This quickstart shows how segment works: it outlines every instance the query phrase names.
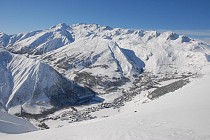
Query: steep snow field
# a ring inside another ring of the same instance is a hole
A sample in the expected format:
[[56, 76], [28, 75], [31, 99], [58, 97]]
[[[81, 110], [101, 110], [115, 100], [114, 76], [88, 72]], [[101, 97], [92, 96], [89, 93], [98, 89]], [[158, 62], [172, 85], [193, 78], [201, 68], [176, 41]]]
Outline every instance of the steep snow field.
[[9, 112], [13, 114], [20, 114], [24, 112], [32, 114], [39, 114], [55, 107], [58, 107], [73, 104], [80, 100], [80, 97], [84, 97], [93, 96], [94, 94], [93, 92], [85, 88], [78, 85], [74, 82], [67, 79], [60, 74], [48, 65], [37, 60], [26, 57], [25, 55], [13, 54], [3, 49], [0, 49], [0, 106], [2, 106]]
[[25, 133], [30, 131], [34, 131], [38, 129], [32, 125], [32, 124], [25, 120], [9, 114], [6, 112], [2, 110], [0, 110], [0, 134], [1, 132], [5, 133], [14, 134]]
[[32, 132], [18, 135], [0, 134], [1, 139], [9, 140], [11, 139], [22, 140], [26, 139], [37, 140], [47, 139], [58, 140], [70, 139], [79, 140], [108, 140], [106, 139], [114, 140], [119, 139], [126, 140], [130, 139], [133, 140], [137, 140], [141, 139], [146, 140], [167, 140], [171, 139], [175, 140], [179, 139], [184, 140], [206, 140], [210, 139], [210, 124], [209, 126], [210, 118], [210, 98], [209, 93], [210, 89], [209, 85], [210, 79], [210, 67], [206, 67], [203, 72], [205, 74], [201, 76], [203, 77], [191, 79], [191, 83], [173, 93], [168, 94], [155, 100], [142, 104], [139, 100], [139, 96], [137, 96], [131, 101], [126, 104], [121, 110], [119, 114], [108, 118], [97, 119], [89, 121], [71, 124], [67, 126], [60, 128], [56, 128], [48, 130]]
[[60, 24], [58, 25], [53, 27], [47, 30], [42, 30], [34, 31], [27, 33], [22, 33], [14, 35], [11, 35], [9, 36], [3, 33], [0, 33], [0, 37], [4, 38], [4, 40], [1, 40], [0, 38], [0, 46], [2, 43], [2, 46], [7, 47], [10, 51], [18, 53], [42, 54], [49, 51], [56, 49], [72, 42], [73, 42], [73, 39], [69, 30], [70, 27], [64, 24]]

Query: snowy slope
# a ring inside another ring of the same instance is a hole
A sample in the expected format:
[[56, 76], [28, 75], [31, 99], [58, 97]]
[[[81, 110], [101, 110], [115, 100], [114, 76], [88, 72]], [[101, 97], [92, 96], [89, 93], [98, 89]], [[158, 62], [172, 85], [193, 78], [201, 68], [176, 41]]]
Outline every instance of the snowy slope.
[[139, 58], [135, 56], [135, 52], [127, 49], [120, 48], [117, 43], [112, 41], [108, 41], [103, 39], [93, 38], [95, 39], [88, 40], [88, 44], [86, 40], [82, 40], [76, 41], [70, 45], [66, 46], [54, 51], [48, 53], [41, 58], [44, 62], [48, 63], [54, 67], [59, 71], [65, 74], [69, 78], [75, 81], [88, 86], [94, 89], [95, 86], [99, 86], [105, 88], [105, 90], [110, 88], [113, 85], [123, 85], [125, 80], [122, 78], [131, 78], [132, 80], [133, 75], [138, 75], [142, 73], [145, 66], [144, 62]]
[[[114, 107], [97, 111], [96, 108], [90, 108], [90, 112], [85, 112], [88, 106], [75, 106], [76, 109], [84, 108], [83, 112], [76, 111], [70, 107], [71, 112], [65, 116], [65, 109], [54, 113], [59, 113], [64, 114], [64, 117], [52, 119], [48, 116], [46, 123], [53, 123], [49, 126], [56, 126], [59, 121], [64, 124], [65, 128], [53, 129], [46, 131], [36, 132], [24, 135], [19, 135], [16, 139], [25, 139], [30, 136], [35, 139], [43, 139], [47, 131], [49, 138], [60, 139], [141, 139], [209, 139], [209, 127], [204, 121], [209, 122], [209, 97], [208, 95], [209, 69], [205, 67], [210, 63], [210, 44], [202, 41], [196, 40], [171, 32], [163, 32], [136, 30], [106, 27], [95, 24], [75, 24], [70, 26], [65, 24], [59, 24], [49, 29], [35, 31], [13, 35], [7, 35], [0, 32], [0, 47], [4, 47], [0, 52], [0, 108], [14, 114], [24, 115], [33, 114], [48, 114], [65, 106], [76, 105], [89, 102], [95, 94], [95, 90], [105, 102], [114, 103]], [[148, 102], [147, 94], [144, 93], [159, 87], [160, 81], [182, 79], [188, 77], [192, 82], [180, 89], [159, 99]], [[79, 118], [79, 120], [88, 119], [92, 119], [94, 115], [103, 117], [95, 120], [68, 125], [73, 111], [73, 117]], [[190, 79], [200, 74], [204, 70], [206, 75], [201, 79]], [[0, 136], [6, 139], [14, 139], [15, 136], [5, 135]], [[110, 112], [116, 115], [106, 118]], [[129, 101], [132, 100], [123, 107], [125, 100]], [[97, 103], [90, 106], [98, 106]], [[140, 99], [145, 98], [145, 102]], [[34, 135], [39, 135], [39, 137], [34, 137]]]
[[2, 49], [0, 51], [0, 89], [1, 87], [0, 93], [0, 97], [3, 107], [11, 113], [15, 114], [16, 113], [21, 114], [24, 110], [24, 112], [32, 114], [38, 114], [54, 108], [59, 107], [67, 106], [76, 104], [80, 99], [82, 97], [87, 97], [87, 100], [95, 94], [88, 89], [84, 88], [73, 82], [68, 80], [52, 68], [46, 64], [42, 63], [35, 59], [28, 58], [23, 55], [15, 55]]
[[[143, 72], [162, 78], [181, 77], [179, 76], [198, 73], [204, 66], [209, 64], [210, 60], [210, 44], [202, 41], [192, 39], [182, 35], [178, 35], [172, 32], [167, 32], [159, 33], [155, 31], [132, 30], [128, 29], [114, 28], [102, 26], [95, 24], [75, 24], [70, 26], [65, 24], [59, 24], [49, 29], [35, 31], [14, 35], [7, 35], [3, 33], [0, 34], [0, 45], [15, 53], [28, 54], [22, 55], [14, 55], [6, 54], [6, 61], [4, 55], [1, 60], [1, 78], [5, 81], [0, 83], [1, 87], [6, 94], [1, 95], [6, 109], [29, 101], [29, 104], [37, 100], [42, 104], [42, 99], [50, 109], [50, 101], [45, 99], [50, 95], [45, 95], [53, 92], [52, 89], [62, 92], [63, 88], [60, 88], [60, 82], [63, 76], [80, 84], [88, 87], [101, 94], [109, 94], [114, 92], [121, 93], [125, 90], [129, 90], [133, 86], [135, 81], [141, 80], [140, 77]], [[32, 54], [40, 54], [39, 56], [31, 55]], [[28, 107], [27, 103], [22, 107]], [[58, 97], [54, 97], [56, 101]], [[54, 89], [54, 84], [57, 87]], [[55, 72], [51, 67], [56, 70]], [[47, 64], [51, 66], [50, 68]]]
[[[71, 54], [75, 54], [82, 53], [79, 55], [83, 56], [87, 53], [87, 57], [92, 51], [96, 58], [101, 55], [105, 48], [107, 48], [109, 44], [115, 44], [120, 50], [123, 54], [119, 56], [125, 56], [128, 64], [118, 65], [125, 69], [125, 75], [127, 75], [134, 66], [132, 65], [139, 66], [138, 59], [142, 60], [146, 64], [145, 68], [149, 71], [157, 73], [163, 70], [171, 72], [176, 72], [174, 69], [178, 67], [177, 71], [182, 70], [182, 72], [192, 63], [200, 61], [199, 59], [204, 59], [206, 52], [209, 56], [209, 44], [201, 41], [192, 39], [187, 37], [183, 35], [178, 35], [172, 32], [167, 32], [159, 33], [155, 31], [131, 30], [129, 29], [113, 28], [106, 26], [102, 26], [95, 24], [75, 24], [70, 26], [63, 23], [52, 27], [52, 28], [44, 30], [33, 31], [28, 33], [24, 33], [13, 35], [7, 35], [3, 33], [0, 33], [0, 44], [6, 48], [16, 53], [42, 54], [60, 48], [55, 54], [61, 53], [57, 55], [64, 55], [70, 51], [74, 51], [67, 56], [71, 58], [75, 56]], [[136, 56], [137, 59], [130, 59], [129, 53]], [[86, 58], [80, 57], [82, 58], [77, 57], [77, 61], [81, 61]], [[71, 49], [71, 46], [77, 46], [78, 49]], [[168, 68], [169, 65], [175, 65], [175, 68]], [[89, 51], [82, 52], [81, 50], [87, 49], [88, 46]], [[192, 69], [191, 65], [188, 70]], [[181, 63], [180, 61], [187, 59]], [[110, 54], [112, 51], [110, 48]], [[196, 59], [193, 62], [194, 57]], [[63, 49], [63, 47], [68, 49]], [[63, 52], [59, 51], [63, 50]], [[62, 61], [59, 63], [63, 63]], [[132, 63], [131, 65], [128, 63]]]
[[140, 104], [139, 97], [135, 97], [135, 99], [128, 103], [123, 107], [118, 115], [107, 118], [97, 119], [85, 122], [76, 123], [64, 127], [41, 131], [34, 132], [26, 134], [16, 135], [8, 135], [0, 134], [1, 138], [10, 140], [11, 139], [22, 140], [30, 138], [32, 140], [43, 140], [48, 138], [57, 140], [58, 139], [99, 140], [108, 140], [106, 139], [114, 140], [119, 139], [126, 140], [130, 139], [135, 140], [143, 139], [144, 140], [149, 140], [153, 139], [158, 140], [175, 140], [179, 139], [183, 140], [206, 140], [210, 139], [210, 128], [209, 124], [210, 120], [210, 101], [209, 91], [210, 73], [209, 74], [210, 68], [208, 67], [202, 71], [204, 75], [202, 78], [191, 79], [191, 83], [186, 86], [185, 87], [158, 99], [144, 104]]
[[9, 36], [7, 34], [0, 32], [0, 47], [4, 47], [8, 44], [9, 40]]
[[37, 130], [34, 126], [27, 121], [23, 119], [17, 117], [9, 114], [5, 112], [1, 111], [0, 112], [0, 134], [3, 133], [15, 134], [24, 133]]
[[10, 38], [7, 38], [7, 41], [4, 42], [4, 46], [11, 51], [17, 53], [21, 53], [38, 54], [42, 54], [49, 51], [56, 49], [70, 43], [74, 40], [72, 36], [70, 30], [69, 32], [70, 27], [68, 25], [64, 24], [60, 24], [58, 25], [46, 30], [42, 30], [34, 31], [27, 33], [23, 33], [15, 35], [11, 35]]
[[172, 32], [167, 32], [159, 33], [155, 31], [132, 30], [106, 27], [95, 24], [76, 24], [71, 26], [71, 31], [74, 36], [74, 42], [55, 50], [49, 52], [41, 56], [40, 59], [54, 67], [55, 69], [64, 74], [70, 79], [90, 87], [99, 92], [106, 93], [111, 91], [124, 85], [130, 81], [132, 83], [143, 71], [148, 72], [161, 77], [166, 77], [166, 74], [175, 76], [184, 75], [187, 73], [195, 73], [199, 72], [201, 68], [209, 63], [210, 49], [210, 44], [197, 40], [191, 39], [183, 35], [178, 35]]
[[161, 33], [154, 31], [134, 30], [117, 28], [113, 28], [106, 26], [101, 26], [97, 24], [75, 24], [70, 26], [63, 23], [55, 26], [49, 29], [35, 31], [13, 35], [7, 35], [1, 32], [0, 39], [0, 45], [13, 52], [24, 54], [38, 54], [40, 55], [39, 59], [49, 64], [59, 72], [64, 75], [69, 79], [89, 87], [100, 93], [108, 93], [119, 89], [119, 87], [126, 86], [134, 81], [143, 71], [148, 72], [160, 77], [167, 77], [167, 74], [175, 76], [184, 75], [188, 73], [198, 73], [202, 67], [208, 64], [210, 60], [210, 44], [205, 42], [193, 39], [183, 35], [179, 35], [170, 31]]

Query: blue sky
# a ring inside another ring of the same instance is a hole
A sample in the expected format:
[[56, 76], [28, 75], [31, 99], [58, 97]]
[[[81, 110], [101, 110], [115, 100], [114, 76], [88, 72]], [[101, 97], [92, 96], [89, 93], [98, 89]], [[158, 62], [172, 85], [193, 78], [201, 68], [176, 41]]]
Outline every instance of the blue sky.
[[56, 24], [61, 23], [73, 24], [76, 23], [95, 23], [103, 25], [108, 25], [112, 27], [119, 27], [124, 28], [139, 29], [168, 30], [176, 31], [183, 34], [187, 33], [192, 36], [210, 39], [210, 0], [2, 0], [0, 10], [0, 31], [10, 34], [48, 28]]

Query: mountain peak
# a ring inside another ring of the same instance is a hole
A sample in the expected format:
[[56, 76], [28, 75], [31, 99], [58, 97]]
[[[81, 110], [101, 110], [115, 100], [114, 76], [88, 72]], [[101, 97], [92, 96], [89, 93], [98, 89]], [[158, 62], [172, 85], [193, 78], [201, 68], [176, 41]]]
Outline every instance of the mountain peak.
[[52, 27], [50, 28], [52, 29], [66, 29], [70, 27], [70, 26], [65, 23], [60, 23]]

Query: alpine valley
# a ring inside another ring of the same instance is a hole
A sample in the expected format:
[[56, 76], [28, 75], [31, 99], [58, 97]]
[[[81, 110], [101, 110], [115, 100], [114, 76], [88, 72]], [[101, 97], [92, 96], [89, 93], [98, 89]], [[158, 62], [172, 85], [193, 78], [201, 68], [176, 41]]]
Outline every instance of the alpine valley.
[[[88, 139], [93, 140], [140, 139], [148, 140], [153, 138], [159, 140], [166, 139], [187, 139], [191, 140], [210, 139], [210, 128], [209, 124], [210, 120], [210, 86], [208, 85], [210, 81], [210, 44], [207, 42], [190, 38], [184, 35], [179, 35], [173, 32], [163, 32], [112, 28], [108, 26], [101, 26], [97, 24], [80, 24], [68, 25], [62, 23], [47, 29], [12, 35], [8, 35], [4, 33], [0, 33], [0, 139], [10, 139], [23, 140], [29, 137], [33, 140], [50, 138], [51, 139]], [[50, 129], [48, 130], [38, 131], [41, 129]], [[14, 133], [20, 135], [10, 135]], [[29, 133], [24, 132], [34, 131]]]

